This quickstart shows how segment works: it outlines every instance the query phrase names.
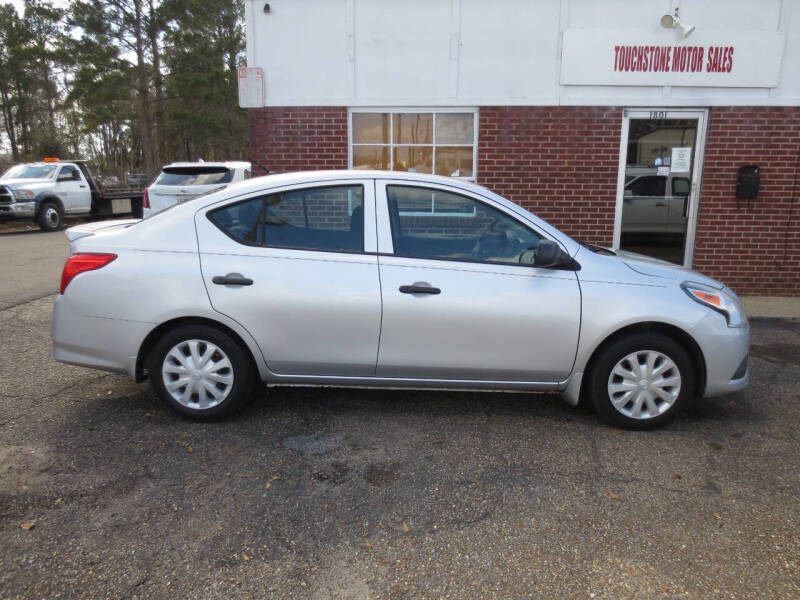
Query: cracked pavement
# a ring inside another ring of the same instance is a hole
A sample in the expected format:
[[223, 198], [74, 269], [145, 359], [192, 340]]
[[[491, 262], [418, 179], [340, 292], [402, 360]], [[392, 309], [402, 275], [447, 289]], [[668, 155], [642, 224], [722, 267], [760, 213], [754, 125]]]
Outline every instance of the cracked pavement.
[[50, 355], [49, 326], [52, 296], [0, 309], [0, 597], [5, 598], [584, 598], [800, 598], [800, 442], [800, 322], [754, 321], [751, 387], [736, 395], [700, 401], [667, 429], [638, 433], [612, 429], [587, 410], [570, 408], [556, 395], [293, 388], [259, 389], [250, 407], [234, 419], [216, 424], [192, 423], [173, 414], [142, 386], [119, 376], [56, 363]]

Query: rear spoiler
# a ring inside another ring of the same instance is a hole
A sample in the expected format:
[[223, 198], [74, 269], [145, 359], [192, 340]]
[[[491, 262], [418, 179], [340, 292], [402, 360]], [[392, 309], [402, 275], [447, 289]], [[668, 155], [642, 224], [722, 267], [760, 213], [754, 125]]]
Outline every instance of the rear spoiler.
[[80, 238], [90, 236], [97, 232], [107, 229], [117, 228], [138, 222], [141, 219], [126, 219], [122, 220], [103, 221], [87, 223], [66, 229], [65, 234], [68, 240], [72, 242]]

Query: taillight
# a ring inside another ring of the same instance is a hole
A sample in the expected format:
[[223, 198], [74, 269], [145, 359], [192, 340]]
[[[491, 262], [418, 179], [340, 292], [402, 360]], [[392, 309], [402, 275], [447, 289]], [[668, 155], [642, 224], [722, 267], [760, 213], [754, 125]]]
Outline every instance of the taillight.
[[150, 208], [149, 196], [147, 188], [145, 188], [143, 193], [143, 197], [142, 204], [143, 208]]
[[72, 255], [66, 262], [63, 269], [60, 287], [60, 293], [63, 294], [67, 286], [75, 276], [83, 272], [102, 268], [117, 258], [117, 254], [105, 253], [83, 253]]

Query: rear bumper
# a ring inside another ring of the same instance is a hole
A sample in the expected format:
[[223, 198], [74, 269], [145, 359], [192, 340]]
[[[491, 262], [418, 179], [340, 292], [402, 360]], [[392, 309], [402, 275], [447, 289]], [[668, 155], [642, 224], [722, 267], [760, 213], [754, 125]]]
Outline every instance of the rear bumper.
[[728, 327], [723, 316], [716, 313], [710, 313], [697, 324], [690, 332], [698, 343], [705, 359], [706, 375], [706, 384], [702, 396], [707, 397], [717, 396], [738, 391], [748, 386], [750, 376], [747, 362], [749, 353], [749, 325], [741, 328]]
[[81, 314], [67, 296], [59, 295], [55, 301], [52, 322], [53, 353], [56, 360], [74, 365], [122, 373], [126, 373], [134, 379], [136, 360], [139, 349], [146, 336], [155, 325], [151, 323], [104, 318], [90, 317]]

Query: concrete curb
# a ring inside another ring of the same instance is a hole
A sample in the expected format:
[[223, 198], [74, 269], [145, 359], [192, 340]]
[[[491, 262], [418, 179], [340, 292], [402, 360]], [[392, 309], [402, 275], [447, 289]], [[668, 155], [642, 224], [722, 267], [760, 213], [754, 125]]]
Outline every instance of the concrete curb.
[[777, 318], [800, 319], [800, 296], [792, 297], [747, 296], [740, 297], [743, 303], [749, 318]]

